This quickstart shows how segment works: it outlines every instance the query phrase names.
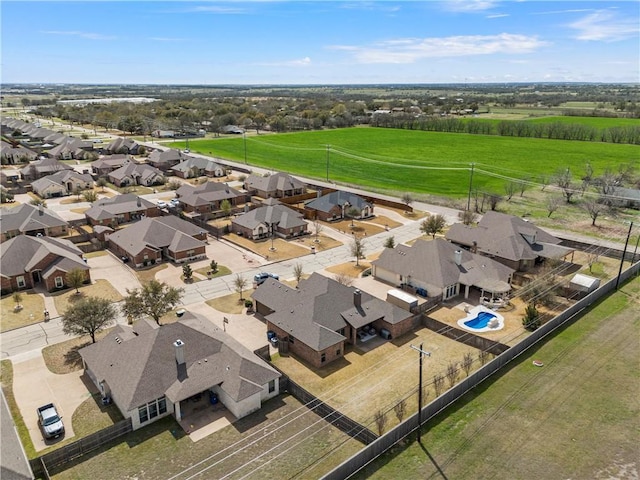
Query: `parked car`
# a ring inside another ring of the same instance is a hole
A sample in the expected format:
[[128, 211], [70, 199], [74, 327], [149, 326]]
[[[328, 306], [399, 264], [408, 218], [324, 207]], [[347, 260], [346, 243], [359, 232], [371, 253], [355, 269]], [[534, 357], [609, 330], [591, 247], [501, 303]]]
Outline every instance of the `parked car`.
[[44, 437], [46, 439], [57, 438], [64, 434], [65, 430], [62, 420], [58, 413], [56, 408], [52, 402], [37, 409], [38, 421]]
[[157, 202], [157, 206], [160, 208], [166, 208], [168, 206], [167, 202], [166, 202], [162, 200], [158, 200]]
[[179, 200], [175, 198], [169, 201], [169, 206], [175, 208], [177, 208], [179, 205]]
[[272, 273], [263, 272], [256, 274], [254, 277], [254, 284], [256, 287], [260, 285], [265, 282], [268, 278], [272, 278], [276, 280], [279, 280], [279, 276]]

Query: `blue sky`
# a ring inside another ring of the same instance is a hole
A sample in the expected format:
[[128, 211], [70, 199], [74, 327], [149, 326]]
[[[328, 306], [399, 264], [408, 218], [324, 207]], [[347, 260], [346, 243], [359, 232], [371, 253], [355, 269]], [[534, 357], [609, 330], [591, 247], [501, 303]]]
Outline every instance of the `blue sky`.
[[640, 82], [640, 1], [493, 1], [489, 0], [409, 1], [183, 1], [175, 2], [93, 1], [1, 1], [1, 79], [3, 83], [131, 83], [160, 84], [300, 84], [516, 82]]

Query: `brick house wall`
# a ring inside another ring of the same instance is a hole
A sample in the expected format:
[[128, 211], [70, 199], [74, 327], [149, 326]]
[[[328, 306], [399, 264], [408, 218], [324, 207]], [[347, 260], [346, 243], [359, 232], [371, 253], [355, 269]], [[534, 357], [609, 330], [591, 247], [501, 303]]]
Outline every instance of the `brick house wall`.
[[177, 251], [179, 252], [168, 251], [168, 256], [176, 262], [180, 263], [188, 261], [199, 260], [206, 258], [206, 253], [204, 244], [203, 246], [193, 249], [190, 256], [189, 251]]
[[298, 339], [290, 337], [286, 332], [275, 325], [267, 321], [267, 329], [275, 332], [280, 342], [287, 342], [288, 345], [283, 348], [288, 348], [288, 352], [307, 362], [316, 368], [321, 368], [340, 358], [344, 355], [344, 340], [338, 343], [321, 351], [315, 350]]
[[[69, 273], [61, 270], [54, 270], [46, 279], [42, 279], [46, 289], [50, 292], [64, 288], [68, 288], [67, 281], [67, 274]], [[85, 270], [85, 279], [84, 283], [89, 283], [91, 280], [90, 273], [89, 269]], [[62, 286], [56, 283], [56, 278], [62, 278]]]

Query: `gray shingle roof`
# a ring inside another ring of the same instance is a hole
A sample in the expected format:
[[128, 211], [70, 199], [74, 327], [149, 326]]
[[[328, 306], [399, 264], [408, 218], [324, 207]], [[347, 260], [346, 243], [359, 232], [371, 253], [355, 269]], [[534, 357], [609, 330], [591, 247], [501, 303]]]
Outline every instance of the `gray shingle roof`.
[[[178, 322], [158, 327], [142, 320], [132, 327], [120, 325], [102, 340], [80, 350], [80, 354], [99, 381], [106, 381], [119, 404], [129, 410], [165, 395], [172, 402], [184, 400], [195, 394], [217, 385], [235, 401], [240, 401], [258, 392], [270, 381], [280, 377], [279, 373], [228, 335], [218, 329], [205, 317], [188, 312]], [[174, 342], [179, 339], [184, 343], [185, 368], [180, 376], [176, 363]], [[134, 329], [139, 335], [131, 334]], [[115, 340], [120, 337], [120, 344]]]
[[273, 279], [266, 280], [252, 295], [253, 298], [275, 312], [265, 316], [267, 320], [317, 351], [323, 350], [344, 340], [346, 337], [336, 332], [348, 325], [359, 328], [381, 318], [392, 325], [410, 317], [411, 313], [361, 291], [361, 308], [354, 308], [354, 288], [343, 285], [318, 273], [314, 273], [307, 279], [301, 281], [297, 290]]
[[280, 172], [267, 176], [256, 175], [256, 174], [249, 175], [245, 181], [246, 188], [249, 190], [254, 190], [252, 189], [268, 192], [287, 191], [305, 188], [305, 184], [296, 178], [288, 174], [281, 172]]
[[254, 229], [261, 224], [269, 225], [277, 223], [280, 228], [288, 229], [306, 225], [302, 214], [280, 204], [262, 206], [250, 211], [234, 219], [233, 223], [247, 228]]
[[43, 276], [47, 277], [46, 273], [51, 272], [53, 267], [67, 272], [76, 268], [84, 270], [89, 268], [81, 258], [82, 252], [68, 240], [45, 237], [36, 237], [20, 235], [7, 241], [3, 244], [0, 256], [1, 276], [11, 277], [29, 272], [48, 255], [52, 254], [57, 257], [43, 272]]
[[185, 157], [180, 163], [172, 167], [171, 170], [181, 172], [187, 172], [193, 168], [201, 169], [207, 172], [214, 172], [219, 169], [223, 168], [213, 160], [200, 157]]
[[533, 260], [540, 256], [550, 258], [559, 258], [573, 250], [559, 246], [560, 240], [531, 223], [514, 216], [491, 211], [484, 214], [477, 227], [456, 224], [452, 225], [446, 235], [447, 239], [455, 243], [470, 247], [476, 242], [478, 252], [514, 261], [527, 260]]
[[94, 202], [91, 208], [85, 212], [85, 217], [97, 220], [111, 219], [115, 216], [127, 213], [143, 212], [151, 208], [157, 207], [153, 203], [145, 199], [134, 194], [125, 194], [115, 196], [111, 198], [102, 199]]
[[37, 191], [47, 187], [48, 185], [52, 184], [66, 187], [66, 182], [73, 180], [85, 183], [86, 184], [93, 184], [93, 178], [88, 174], [81, 174], [73, 170], [64, 170], [41, 178], [32, 182], [32, 186]]
[[224, 183], [214, 182], [207, 182], [196, 187], [185, 183], [176, 191], [176, 195], [179, 197], [181, 202], [187, 205], [194, 206], [201, 206], [227, 199], [230, 200], [235, 198], [246, 195]]
[[337, 204], [341, 207], [348, 203], [352, 207], [362, 210], [370, 203], [365, 200], [361, 197], [353, 193], [342, 191], [336, 191], [320, 197], [306, 202], [305, 206], [312, 209], [325, 212], [330, 212]]
[[0, 232], [4, 233], [17, 230], [23, 233], [44, 228], [48, 228], [69, 225], [57, 213], [43, 207], [42, 208], [28, 204], [22, 204], [14, 207], [4, 208], [0, 208]]
[[[379, 258], [373, 261], [372, 265], [385, 270], [399, 274], [406, 278], [410, 276], [414, 281], [426, 284], [429, 296], [435, 296], [441, 294], [446, 287], [458, 283], [487, 289], [493, 291], [506, 291], [510, 289], [508, 282], [513, 270], [490, 258], [461, 249], [458, 246], [439, 238], [431, 241], [419, 239], [410, 247], [402, 244], [393, 249], [385, 248]], [[455, 261], [455, 251], [461, 251], [461, 266], [457, 265]]]

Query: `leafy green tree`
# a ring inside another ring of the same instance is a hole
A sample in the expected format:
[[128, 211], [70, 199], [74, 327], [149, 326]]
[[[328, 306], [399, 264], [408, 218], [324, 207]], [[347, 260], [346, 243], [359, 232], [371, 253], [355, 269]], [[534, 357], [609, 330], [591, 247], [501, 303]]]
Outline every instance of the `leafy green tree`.
[[115, 319], [117, 311], [111, 300], [94, 297], [87, 297], [79, 300], [69, 306], [62, 316], [63, 331], [65, 334], [82, 335], [90, 335], [93, 344], [95, 342], [95, 335], [99, 332], [108, 327]]
[[155, 280], [151, 280], [139, 289], [127, 290], [127, 295], [124, 300], [122, 311], [125, 316], [134, 318], [144, 316], [149, 316], [160, 326], [160, 318], [174, 307], [180, 303], [184, 289], [172, 287], [163, 282]]
[[213, 273], [217, 273], [218, 269], [218, 264], [215, 260], [211, 260], [210, 265], [210, 269]]
[[96, 184], [100, 187], [102, 192], [104, 192], [104, 188], [108, 183], [106, 178], [105, 177], [101, 177], [97, 180]]
[[230, 201], [226, 199], [222, 201], [220, 205], [220, 209], [225, 217], [229, 217], [231, 215], [231, 211], [232, 207], [230, 202], [228, 202]]
[[83, 199], [87, 202], [92, 203], [96, 201], [97, 201], [97, 195], [95, 191], [93, 190], [87, 190], [83, 192]]
[[183, 272], [183, 276], [185, 280], [185, 281], [189, 281], [192, 279], [193, 275], [193, 271], [190, 265], [185, 263], [182, 267]]
[[444, 216], [440, 214], [435, 215], [431, 215], [421, 222], [420, 230], [425, 234], [430, 235], [435, 239], [436, 234], [441, 233], [444, 229], [446, 225], [446, 220]]
[[526, 307], [524, 316], [522, 320], [522, 323], [525, 328], [529, 330], [535, 330], [540, 327], [541, 321], [540, 314], [536, 307], [534, 303], [529, 303]]
[[67, 285], [71, 288], [76, 288], [76, 294], [80, 294], [79, 289], [86, 281], [86, 276], [85, 271], [79, 268], [76, 268], [69, 271], [66, 276], [66, 281]]
[[390, 236], [385, 240], [384, 245], [385, 248], [391, 248], [391, 249], [395, 248], [395, 241], [394, 236]]
[[41, 206], [44, 208], [46, 208], [47, 207], [46, 202], [44, 199], [38, 198], [33, 198], [29, 203], [34, 206]]

